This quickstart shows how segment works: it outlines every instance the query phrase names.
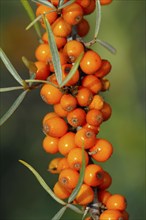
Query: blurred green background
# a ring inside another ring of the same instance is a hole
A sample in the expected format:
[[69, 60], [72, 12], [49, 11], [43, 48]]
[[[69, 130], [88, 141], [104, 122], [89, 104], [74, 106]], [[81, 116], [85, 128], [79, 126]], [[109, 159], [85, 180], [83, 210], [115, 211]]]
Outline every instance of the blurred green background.
[[[113, 67], [111, 72], [108, 77], [111, 83], [111, 87], [109, 92], [104, 93], [105, 100], [111, 104], [113, 109], [113, 113], [111, 119], [102, 125], [99, 137], [105, 138], [113, 143], [114, 151], [112, 158], [102, 165], [112, 176], [113, 180], [112, 186], [108, 189], [113, 193], [120, 193], [126, 196], [128, 203], [128, 210], [131, 220], [146, 220], [145, 209], [145, 179], [146, 175], [145, 160], [145, 58], [145, 39], [146, 35], [145, 28], [145, 0], [115, 0], [111, 5], [102, 7], [102, 20], [99, 34], [99, 38], [110, 43], [117, 49], [117, 54], [113, 55], [97, 43], [93, 48], [98, 51], [102, 58], [110, 60]], [[52, 109], [42, 101], [39, 94], [39, 89], [30, 93], [14, 115], [1, 127], [0, 145], [0, 166], [1, 174], [0, 219], [7, 220], [50, 220], [53, 215], [59, 210], [60, 206], [54, 201], [50, 197], [42, 188], [31, 173], [17, 161], [22, 159], [31, 164], [42, 176], [51, 188], [57, 180], [57, 176], [48, 173], [47, 168], [49, 160], [56, 156], [47, 155], [42, 148], [42, 141], [44, 137], [41, 122], [43, 116]], [[30, 23], [29, 19], [19, 0], [0, 0], [1, 18], [1, 46], [15, 67], [23, 78], [27, 78], [27, 70], [24, 66], [21, 60], [22, 55], [31, 60], [35, 60], [34, 51], [38, 44], [38, 40], [34, 30], [25, 31], [25, 27]], [[2, 94], [1, 93], [0, 114], [3, 115], [13, 102], [20, 92], [20, 91]], [[1, 70], [0, 79], [1, 87], [13, 86], [18, 85], [8, 72], [1, 62]], [[76, 214], [72, 211], [68, 210], [62, 218], [64, 220], [75, 220], [82, 219], [80, 215]], [[95, 14], [88, 16], [91, 25], [91, 32], [86, 39], [91, 39], [94, 27]]]

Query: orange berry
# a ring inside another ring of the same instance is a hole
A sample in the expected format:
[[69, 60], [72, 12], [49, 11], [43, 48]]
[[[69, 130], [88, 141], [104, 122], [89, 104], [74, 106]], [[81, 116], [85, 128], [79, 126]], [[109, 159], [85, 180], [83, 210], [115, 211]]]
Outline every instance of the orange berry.
[[114, 194], [110, 196], [107, 201], [106, 204], [107, 209], [119, 210], [121, 211], [125, 210], [127, 205], [125, 197], [119, 194]]
[[[44, 5], [41, 5], [37, 7], [36, 14], [37, 17], [40, 15], [46, 14], [45, 15], [49, 23], [52, 24], [56, 19], [58, 15], [57, 16], [57, 12], [51, 10], [53, 9], [50, 7], [48, 7]], [[45, 23], [44, 25], [43, 19], [41, 19], [41, 23], [44, 28], [45, 28]], [[53, 12], [50, 12], [51, 11]], [[48, 12], [50, 13], [47, 13]]]
[[58, 116], [62, 117], [66, 117], [68, 113], [68, 112], [63, 109], [61, 104], [59, 103], [58, 103], [53, 106], [54, 110], [54, 112], [58, 114]]
[[69, 165], [66, 157], [62, 158], [61, 159], [58, 163], [57, 170], [59, 174], [62, 170], [69, 168]]
[[93, 131], [89, 129], [82, 128], [76, 132], [75, 137], [75, 143], [78, 147], [82, 148], [83, 145], [84, 149], [88, 149], [94, 146], [96, 142], [96, 135]]
[[101, 110], [102, 109], [104, 104], [104, 100], [103, 100], [102, 96], [98, 95], [94, 95], [93, 99], [89, 106], [90, 111], [92, 109]]
[[63, 155], [67, 155], [73, 148], [76, 148], [75, 141], [75, 133], [71, 132], [66, 133], [64, 136], [63, 135], [60, 139], [58, 145], [59, 152]]
[[109, 103], [105, 102], [104, 103], [102, 109], [101, 109], [103, 120], [104, 121], [108, 120], [111, 116], [112, 112], [112, 109]]
[[64, 37], [65, 37], [69, 36], [72, 30], [71, 25], [66, 22], [62, 17], [57, 18], [56, 20], [52, 25], [52, 30], [55, 36]]
[[95, 94], [99, 92], [102, 88], [102, 85], [101, 80], [99, 80], [96, 76], [91, 74], [92, 75], [88, 75], [83, 78], [82, 82], [82, 86], [87, 88], [91, 90], [91, 92]]
[[69, 168], [62, 170], [59, 175], [59, 182], [65, 187], [70, 189], [74, 189], [76, 186], [78, 182], [79, 176], [79, 174], [76, 170]]
[[77, 203], [78, 204], [84, 206], [82, 205], [86, 205], [92, 202], [94, 198], [94, 193], [93, 189], [89, 186], [85, 184], [82, 184], [80, 189], [75, 199], [75, 200]]
[[99, 220], [123, 220], [122, 215], [122, 213], [120, 211], [116, 210], [104, 210], [106, 211], [102, 212], [99, 218]]
[[85, 53], [80, 63], [80, 66], [83, 72], [87, 74], [93, 74], [100, 68], [101, 64], [101, 59], [99, 55], [94, 51], [93, 50], [89, 50], [86, 52]]
[[100, 4], [102, 5], [106, 5], [111, 3], [113, 1], [111, 0], [100, 0]]
[[122, 214], [123, 220], [129, 220], [129, 215], [127, 211], [125, 210], [121, 212]]
[[43, 147], [46, 152], [52, 154], [54, 154], [58, 152], [58, 143], [59, 139], [54, 137], [52, 137], [48, 135], [44, 138], [43, 143]]
[[101, 183], [103, 180], [103, 168], [102, 170], [101, 166], [94, 164], [90, 164], [88, 165], [87, 165], [85, 169], [84, 182], [85, 183], [90, 186], [95, 187], [96, 187], [101, 184]]
[[[78, 81], [79, 79], [79, 73], [78, 68], [70, 80], [64, 85], [69, 86], [75, 85]], [[67, 63], [63, 65], [62, 66], [62, 75], [63, 81], [69, 73], [71, 69], [73, 66], [72, 64], [67, 64]]]
[[67, 116], [67, 120], [70, 125], [74, 127], [83, 126], [81, 125], [85, 124], [86, 120], [85, 122], [86, 117], [86, 113], [83, 109], [79, 108], [74, 109], [73, 111], [69, 112]]
[[95, 0], [90, 0], [90, 4], [87, 6], [89, 7], [83, 8], [84, 15], [88, 15], [92, 13], [92, 11], [93, 13], [96, 7], [96, 5]]
[[60, 182], [56, 182], [56, 184], [54, 186], [53, 190], [56, 196], [61, 199], [65, 199], [69, 197], [71, 193], [71, 190], [70, 190], [63, 186]]
[[91, 91], [87, 88], [83, 87], [80, 87], [78, 90], [78, 92], [76, 96], [77, 101], [79, 106], [87, 106], [91, 103], [93, 99], [93, 95]]
[[59, 115], [54, 112], [51, 112], [47, 113], [44, 117], [42, 123], [44, 127], [44, 125], [45, 121], [51, 118], [58, 116]]
[[104, 190], [99, 190], [98, 193], [98, 198], [99, 202], [103, 203], [105, 206], [108, 199], [112, 194], [108, 191]]
[[48, 170], [49, 172], [54, 174], [58, 173], [58, 165], [59, 161], [63, 158], [55, 158], [51, 160], [48, 166]]
[[75, 61], [82, 52], [84, 52], [84, 47], [82, 43], [76, 40], [71, 40], [67, 42], [63, 49], [63, 52], [68, 58], [71, 63], [75, 62]]
[[40, 94], [44, 102], [46, 102], [48, 104], [55, 104], [59, 103], [63, 94], [59, 89], [50, 84], [44, 84], [41, 89]]
[[45, 62], [39, 61], [38, 61], [33, 64], [35, 64], [37, 68], [37, 72], [34, 74], [36, 74], [35, 79], [42, 80], [46, 80], [50, 73], [50, 71], [49, 64], [48, 66]]
[[90, 4], [90, 0], [76, 0], [76, 4], [77, 3], [82, 7], [84, 8], [89, 6]]
[[44, 132], [48, 135], [54, 137], [61, 137], [67, 133], [68, 127], [65, 121], [65, 120], [60, 117], [54, 117], [52, 118], [51, 118], [45, 121], [43, 128]]
[[112, 67], [109, 61], [107, 60], [102, 59], [101, 66], [100, 67], [95, 74], [95, 76], [99, 77], [100, 78], [104, 77], [106, 75], [110, 72]]
[[[60, 1], [58, 0], [52, 0], [50, 1], [54, 6], [58, 6]], [[68, 0], [64, 0], [64, 3], [68, 2]]]
[[88, 123], [94, 126], [98, 126], [102, 123], [103, 119], [103, 117], [101, 111], [96, 109], [92, 109], [88, 111], [86, 115], [86, 119], [87, 123]]
[[60, 101], [62, 108], [68, 112], [69, 112], [75, 109], [77, 105], [77, 101], [75, 97], [70, 94], [64, 94], [61, 99]]
[[90, 149], [91, 154], [92, 158], [93, 158], [97, 161], [100, 162], [104, 162], [110, 158], [113, 152], [113, 148], [111, 143], [108, 141], [107, 140], [98, 138], [96, 141], [95, 146], [94, 146], [91, 148]]
[[[59, 58], [58, 59], [60, 60], [60, 64], [62, 65], [66, 63], [67, 63], [67, 57], [62, 53], [64, 52], [60, 51], [58, 52]], [[52, 72], [56, 71], [54, 69], [53, 59], [52, 61], [52, 56], [50, 53], [47, 58], [47, 61], [50, 67], [50, 71]]]
[[[55, 40], [57, 48], [60, 49], [61, 48], [66, 44], [67, 40], [65, 37], [56, 36], [54, 35]], [[42, 37], [42, 39], [44, 42], [44, 43], [48, 44], [49, 43], [48, 40], [48, 36], [47, 32], [45, 32]]]
[[101, 78], [101, 80], [102, 86], [101, 91], [105, 91], [109, 90], [110, 86], [110, 81], [109, 80], [105, 78]]
[[[82, 159], [82, 149], [80, 148], [74, 148], [71, 150], [70, 151], [67, 156], [67, 160], [70, 167], [71, 168], [76, 169], [74, 170], [79, 170], [81, 169]], [[86, 167], [89, 161], [89, 157], [86, 151], [84, 151], [85, 159], [85, 161]]]
[[98, 186], [100, 190], [103, 190], [107, 188], [111, 185], [112, 181], [112, 179], [109, 173], [105, 171], [103, 173], [103, 179], [102, 183]]
[[87, 123], [84, 125], [83, 124], [83, 128], [89, 129], [96, 133], [97, 135], [99, 132], [100, 128], [98, 126], [94, 126]]
[[48, 44], [41, 44], [36, 48], [35, 52], [35, 56], [38, 61], [41, 61], [47, 63], [48, 56], [50, 56], [51, 52], [50, 53], [50, 48]]
[[78, 4], [77, 3], [73, 3], [69, 5], [62, 9], [62, 14], [63, 18], [67, 23], [71, 25], [75, 25], [79, 23], [82, 19], [83, 15], [83, 11], [82, 7]]
[[89, 24], [87, 20], [83, 18], [80, 23], [77, 24], [77, 34], [81, 37], [83, 37], [87, 35], [90, 29], [90, 28]]

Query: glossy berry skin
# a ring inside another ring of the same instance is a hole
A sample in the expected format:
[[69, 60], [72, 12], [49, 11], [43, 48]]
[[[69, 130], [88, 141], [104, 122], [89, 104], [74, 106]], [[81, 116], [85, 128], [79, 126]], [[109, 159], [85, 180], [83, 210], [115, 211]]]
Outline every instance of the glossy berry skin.
[[52, 154], [56, 154], [58, 151], [58, 143], [59, 139], [54, 137], [52, 137], [48, 135], [44, 138], [43, 143], [43, 147], [46, 152]]
[[82, 184], [80, 189], [75, 199], [76, 203], [83, 206], [84, 205], [86, 205], [92, 202], [94, 198], [94, 193], [93, 189], [89, 186], [85, 184]]
[[101, 110], [103, 118], [103, 121], [107, 121], [111, 116], [112, 112], [112, 109], [109, 103], [106, 102], [105, 101]]
[[61, 182], [56, 182], [56, 184], [54, 186], [53, 190], [56, 196], [61, 199], [65, 199], [69, 197], [72, 191], [68, 189], [61, 184], [59, 183]]
[[111, 3], [113, 1], [111, 0], [100, 0], [100, 4], [102, 5], [106, 5]]
[[125, 197], [119, 194], [114, 194], [110, 196], [107, 201], [106, 205], [107, 209], [119, 210], [121, 211], [125, 210], [127, 205]]
[[50, 112], [46, 114], [43, 118], [42, 123], [44, 127], [45, 120], [46, 121], [48, 119], [58, 116], [59, 115], [54, 112]]
[[93, 99], [93, 95], [91, 91], [87, 88], [83, 87], [80, 87], [78, 90], [78, 94], [76, 96], [76, 100], [77, 98], [78, 105], [84, 107], [82, 106], [87, 106], [91, 104], [89, 103], [91, 103]]
[[90, 26], [87, 20], [83, 18], [82, 18], [81, 22], [77, 24], [77, 33], [80, 37], [84, 37], [85, 36], [89, 33], [90, 27]]
[[59, 173], [63, 170], [69, 168], [69, 165], [66, 157], [65, 157], [61, 158], [62, 159], [58, 162], [57, 169], [58, 174]]
[[66, 155], [73, 149], [76, 148], [75, 139], [75, 133], [71, 132], [67, 132], [64, 136], [61, 137], [58, 144], [59, 152], [63, 155], [65, 156]]
[[[62, 66], [62, 75], [63, 81], [65, 79], [71, 70], [73, 66], [72, 64], [67, 63], [63, 65]], [[74, 85], [78, 82], [80, 74], [79, 73], [78, 68], [70, 80], [64, 85], [69, 86], [70, 86]]]
[[96, 136], [95, 132], [94, 132], [90, 129], [82, 128], [76, 132], [75, 137], [75, 142], [78, 147], [82, 148], [83, 145], [84, 149], [88, 149], [92, 147], [96, 142]]
[[96, 77], [101, 78], [105, 76], [110, 72], [112, 67], [109, 61], [104, 59], [102, 59], [101, 66], [97, 71], [95, 74]]
[[68, 113], [67, 118], [68, 123], [72, 126], [75, 127], [81, 126], [85, 124], [86, 120], [86, 113], [83, 109], [79, 108], [77, 108], [72, 111]]
[[[81, 169], [82, 159], [82, 149], [80, 148], [72, 148], [74, 149], [70, 150], [69, 154], [67, 156], [67, 160], [70, 167], [71, 168], [72, 168], [78, 171], [79, 170]], [[84, 151], [85, 159], [85, 163], [86, 167], [89, 161], [89, 157], [86, 151]]]
[[61, 137], [67, 133], [68, 129], [68, 127], [65, 121], [60, 117], [53, 117], [55, 118], [51, 118], [47, 120], [46, 120], [43, 126], [43, 131], [48, 135], [54, 137]]
[[46, 80], [47, 78], [50, 74], [50, 70], [49, 65], [44, 62], [38, 61], [33, 64], [35, 64], [37, 68], [37, 72], [34, 74], [36, 74], [35, 79], [40, 80]]
[[108, 199], [112, 194], [108, 191], [104, 190], [99, 190], [97, 195], [99, 202], [102, 202], [105, 206]]
[[101, 64], [101, 59], [99, 55], [94, 51], [93, 50], [89, 50], [86, 52], [85, 53], [80, 63], [80, 66], [83, 72], [87, 74], [93, 74], [100, 68]]
[[100, 190], [104, 190], [108, 188], [108, 186], [109, 188], [112, 182], [112, 178], [108, 172], [106, 171], [104, 171], [103, 174], [103, 179], [102, 183], [98, 186]]
[[92, 109], [88, 111], [86, 115], [86, 119], [87, 123], [88, 123], [94, 126], [98, 126], [102, 123], [103, 119], [103, 117], [101, 111], [96, 109]]
[[63, 158], [58, 157], [53, 159], [49, 162], [48, 169], [49, 172], [54, 174], [58, 173], [58, 165], [59, 161]]
[[[93, 99], [89, 106], [89, 110], [90, 109], [102, 110], [104, 104], [104, 100], [102, 96], [98, 95], [94, 95]], [[102, 116], [103, 118], [103, 115]]]
[[113, 148], [112, 144], [108, 141], [104, 139], [97, 138], [95, 146], [94, 146], [91, 148], [90, 149], [91, 154], [92, 158], [99, 162], [104, 162], [108, 160], [111, 156], [113, 152]]
[[49, 56], [51, 55], [50, 48], [48, 44], [45, 44], [44, 43], [40, 44], [36, 49], [35, 52], [35, 56], [38, 61], [41, 61], [47, 63], [48, 57]]
[[79, 174], [76, 170], [69, 168], [62, 170], [59, 175], [59, 182], [65, 187], [70, 189], [74, 189], [76, 186], [78, 182], [79, 176]]
[[83, 8], [84, 15], [88, 15], [92, 13], [92, 11], [93, 13], [96, 7], [96, 5], [95, 0], [90, 0], [90, 5], [89, 3], [88, 7]]
[[73, 3], [69, 5], [64, 8], [63, 7], [62, 14], [63, 18], [67, 23], [71, 25], [75, 25], [79, 23], [82, 19], [83, 15], [83, 11], [82, 7], [78, 4], [77, 3]]
[[63, 109], [61, 104], [59, 103], [58, 103], [53, 106], [54, 110], [55, 113], [59, 115], [57, 116], [63, 117], [63, 118], [67, 116], [68, 112]]
[[102, 84], [100, 79], [99, 79], [93, 74], [94, 75], [90, 74], [92, 75], [88, 75], [83, 78], [82, 82], [82, 86], [87, 88], [91, 90], [90, 91], [94, 94], [97, 94], [102, 88]]
[[84, 178], [84, 183], [85, 183], [90, 186], [95, 187], [96, 187], [101, 184], [101, 183], [103, 179], [103, 170], [99, 165], [93, 164], [88, 164], [90, 165], [86, 166]]
[[[56, 44], [57, 48], [60, 49], [61, 48], [66, 44], [67, 40], [65, 37], [61, 37], [57, 36], [54, 35], [54, 37]], [[45, 32], [42, 37], [42, 40], [45, 42], [43, 43], [49, 44], [48, 40], [48, 36], [47, 32]]]
[[69, 112], [75, 109], [77, 105], [77, 99], [73, 96], [70, 94], [64, 94], [61, 98], [60, 103], [63, 109], [67, 111], [68, 112]]
[[99, 220], [123, 220], [122, 215], [122, 213], [120, 211], [116, 210], [106, 210], [100, 215]]
[[62, 17], [57, 18], [56, 20], [52, 25], [52, 29], [55, 36], [64, 37], [68, 37], [70, 34], [72, 30], [71, 25], [66, 22]]

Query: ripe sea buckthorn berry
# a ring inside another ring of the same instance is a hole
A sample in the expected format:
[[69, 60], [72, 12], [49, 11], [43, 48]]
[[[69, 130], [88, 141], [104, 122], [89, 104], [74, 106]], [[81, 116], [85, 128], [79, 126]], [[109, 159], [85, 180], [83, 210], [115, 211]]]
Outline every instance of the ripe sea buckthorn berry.
[[46, 114], [43, 119], [42, 123], [44, 126], [45, 121], [48, 119], [58, 116], [59, 115], [54, 112], [50, 112]]
[[[64, 52], [60, 51], [58, 53], [60, 62], [61, 64], [62, 65], [67, 63], [67, 57], [62, 53]], [[50, 67], [50, 71], [53, 72], [55, 71], [54, 68], [52, 57], [52, 56], [50, 53], [47, 58], [47, 61]]]
[[66, 22], [62, 17], [57, 18], [56, 20], [52, 25], [52, 30], [55, 36], [64, 37], [65, 37], [69, 36], [72, 30], [71, 25]]
[[90, 4], [90, 0], [76, 0], [76, 4], [77, 3], [82, 7], [84, 8], [89, 6]]
[[99, 220], [123, 220], [122, 215], [122, 213], [120, 211], [116, 210], [104, 210], [106, 211], [102, 212], [99, 218]]
[[108, 199], [112, 194], [108, 191], [104, 190], [99, 190], [97, 196], [98, 194], [97, 198], [98, 197], [99, 202], [102, 202], [105, 206]]
[[91, 90], [91, 92], [95, 94], [99, 92], [102, 88], [102, 85], [101, 80], [99, 80], [96, 76], [91, 74], [92, 75], [88, 75], [83, 78], [82, 82], [82, 86], [87, 88]]
[[[44, 5], [41, 5], [37, 7], [36, 12], [36, 16], [38, 17], [40, 15], [46, 14], [45, 15], [49, 23], [51, 24], [56, 20], [58, 15], [57, 16], [57, 12], [51, 10], [53, 9], [50, 7], [48, 7]], [[41, 20], [41, 24], [45, 29], [45, 25], [42, 18]], [[50, 12], [51, 11], [53, 12]], [[47, 13], [48, 12], [50, 13]]]
[[54, 186], [53, 190], [56, 196], [61, 199], [65, 199], [69, 197], [72, 191], [73, 190], [70, 190], [63, 186], [61, 183], [57, 182]]
[[112, 181], [112, 179], [109, 173], [105, 171], [104, 171], [103, 175], [103, 179], [102, 183], [98, 186], [100, 190], [103, 190], [107, 188], [111, 185]]
[[91, 101], [92, 103], [93, 98], [93, 94], [92, 93], [89, 89], [84, 87], [80, 87], [78, 90], [78, 92], [76, 96], [77, 101], [79, 106], [86, 106], [90, 105]]
[[62, 14], [63, 18], [67, 23], [71, 25], [75, 25], [79, 23], [82, 19], [83, 15], [83, 11], [82, 7], [78, 4], [77, 3], [73, 3], [69, 5], [62, 9]]
[[104, 77], [106, 75], [110, 72], [112, 67], [109, 61], [107, 60], [102, 59], [101, 66], [97, 71], [95, 74], [95, 76], [99, 77], [100, 78]]
[[58, 103], [53, 106], [54, 110], [54, 112], [58, 114], [58, 116], [62, 117], [66, 117], [68, 113], [68, 112], [63, 109], [61, 104], [59, 103]]
[[109, 103], [106, 102], [105, 101], [101, 110], [103, 118], [103, 121], [105, 121], [109, 119], [112, 113], [112, 109]]
[[40, 94], [44, 102], [46, 102], [48, 104], [55, 104], [59, 103], [63, 94], [59, 89], [50, 84], [44, 84], [41, 89]]
[[70, 62], [72, 63], [75, 62], [75, 61], [78, 57], [84, 50], [84, 47], [82, 43], [76, 40], [71, 40], [69, 41], [65, 44], [65, 45], [63, 49], [63, 53], [66, 54], [64, 55], [68, 57]]
[[93, 74], [100, 68], [101, 64], [101, 59], [99, 55], [94, 51], [93, 50], [89, 50], [86, 52], [85, 53], [80, 63], [80, 66], [83, 72], [87, 74]]
[[100, 4], [102, 5], [106, 5], [111, 3], [113, 1], [111, 0], [100, 0]]
[[54, 117], [52, 118], [51, 118], [45, 121], [43, 128], [44, 132], [48, 135], [54, 137], [61, 137], [67, 133], [68, 127], [64, 119], [63, 119], [59, 117]]
[[58, 143], [59, 139], [48, 135], [44, 138], [43, 143], [43, 147], [46, 152], [52, 154], [54, 154], [58, 152]]
[[81, 37], [83, 37], [87, 35], [90, 29], [90, 26], [87, 20], [83, 18], [80, 23], [78, 23], [76, 27], [77, 27], [77, 34]]
[[89, 106], [89, 109], [94, 109], [101, 110], [102, 109], [104, 104], [104, 100], [103, 100], [102, 96], [98, 95], [94, 95], [93, 99]]
[[129, 215], [127, 211], [125, 210], [121, 212], [122, 214], [123, 220], [129, 220]]
[[107, 209], [119, 210], [121, 211], [125, 210], [127, 205], [126, 200], [124, 196], [119, 194], [114, 194], [110, 196], [107, 201], [106, 204]]
[[85, 169], [84, 182], [85, 183], [90, 186], [95, 187], [101, 184], [101, 183], [103, 179], [103, 168], [102, 170], [101, 166], [94, 164], [91, 164], [87, 165]]
[[82, 148], [83, 145], [84, 149], [88, 149], [94, 146], [96, 142], [96, 136], [95, 132], [92, 131], [92, 130], [84, 128], [82, 128], [76, 132], [75, 137], [75, 143], [77, 146]]
[[36, 48], [35, 55], [35, 56], [38, 61], [47, 62], [48, 56], [51, 54], [49, 45], [47, 44], [41, 44]]
[[[78, 68], [72, 77], [66, 84], [66, 86], [70, 86], [74, 85], [78, 82], [79, 78], [79, 73]], [[67, 63], [63, 65], [62, 66], [62, 75], [63, 81], [69, 73], [71, 69], [73, 66], [72, 64], [67, 64]]]
[[68, 113], [67, 118], [68, 123], [72, 126], [75, 127], [81, 126], [85, 124], [86, 120], [86, 113], [83, 109], [79, 108], [77, 108], [72, 111]]
[[49, 172], [54, 174], [58, 173], [58, 165], [59, 161], [63, 158], [55, 158], [51, 160], [48, 166], [48, 170]]
[[68, 112], [69, 112], [75, 109], [77, 105], [77, 99], [73, 96], [70, 94], [64, 94], [61, 99], [60, 101], [60, 105], [61, 103], [62, 108]]
[[87, 6], [89, 7], [83, 8], [84, 15], [88, 15], [92, 13], [92, 11], [93, 13], [96, 7], [96, 5], [95, 0], [90, 0], [90, 4]]
[[[81, 169], [82, 159], [82, 149], [80, 148], [74, 148], [71, 150], [70, 151], [67, 156], [67, 160], [70, 167], [71, 168], [76, 169], [74, 170], [79, 170]], [[89, 157], [86, 151], [84, 151], [85, 159], [85, 161], [86, 167], [89, 161]]]
[[[58, 6], [59, 4], [59, 0], [52, 0], [50, 1], [54, 6]], [[64, 3], [68, 2], [68, 0], [64, 0]]]
[[80, 205], [86, 205], [92, 202], [94, 198], [94, 192], [92, 188], [88, 185], [86, 184], [82, 184], [80, 189], [75, 199], [76, 203]]
[[57, 170], [59, 174], [62, 170], [69, 168], [69, 165], [66, 157], [62, 158], [61, 159], [58, 163]]
[[[66, 44], [67, 40], [65, 37], [61, 37], [57, 36], [54, 35], [55, 40], [57, 48], [60, 49], [61, 48]], [[42, 37], [43, 42], [47, 44], [49, 43], [48, 40], [48, 36], [47, 32], [45, 32]]]
[[109, 80], [105, 78], [101, 78], [101, 80], [102, 86], [101, 91], [105, 91], [109, 90], [110, 86], [110, 84]]
[[70, 189], [74, 189], [76, 186], [78, 182], [79, 176], [79, 174], [76, 170], [69, 168], [62, 170], [59, 175], [59, 182], [65, 187]]
[[76, 148], [75, 141], [75, 133], [71, 132], [66, 133], [64, 136], [63, 135], [60, 139], [58, 145], [59, 152], [63, 155], [67, 155], [73, 148]]
[[87, 123], [88, 123], [94, 126], [98, 126], [102, 123], [103, 119], [103, 117], [101, 111], [96, 109], [92, 109], [88, 111], [86, 115], [86, 119]]
[[113, 152], [113, 148], [111, 143], [108, 141], [104, 139], [97, 138], [97, 139], [95, 144], [96, 145], [91, 148], [90, 149], [91, 154], [92, 158], [93, 158], [97, 161], [100, 162], [104, 162], [110, 158]]
[[89, 129], [96, 133], [96, 136], [99, 132], [100, 128], [98, 126], [94, 126], [87, 123], [84, 125], [83, 124], [83, 128]]
[[36, 74], [35, 79], [42, 80], [46, 80], [50, 73], [50, 70], [49, 65], [44, 62], [40, 61], [36, 61], [38, 62], [35, 62], [36, 68], [37, 66], [37, 70]]

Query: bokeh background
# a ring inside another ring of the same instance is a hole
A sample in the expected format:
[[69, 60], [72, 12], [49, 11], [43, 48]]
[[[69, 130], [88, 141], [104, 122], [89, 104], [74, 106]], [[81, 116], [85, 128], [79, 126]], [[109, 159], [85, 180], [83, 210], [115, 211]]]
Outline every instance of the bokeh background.
[[[111, 62], [113, 67], [111, 72], [108, 77], [111, 83], [111, 87], [109, 92], [104, 93], [105, 100], [111, 104], [113, 109], [113, 113], [111, 119], [102, 125], [99, 137], [105, 138], [113, 143], [114, 149], [114, 153], [111, 159], [102, 165], [112, 175], [113, 181], [112, 186], [108, 189], [113, 193], [120, 193], [126, 196], [128, 203], [128, 210], [131, 220], [145, 220], [145, 179], [146, 175], [145, 162], [145, 80], [145, 39], [146, 35], [145, 28], [145, 0], [114, 0], [111, 5], [102, 7], [102, 20], [99, 34], [99, 38], [110, 43], [117, 49], [117, 54], [113, 55], [97, 43], [93, 48], [104, 58]], [[28, 95], [14, 115], [2, 126], [0, 140], [0, 167], [1, 173], [0, 219], [7, 220], [50, 220], [60, 207], [43, 189], [31, 173], [17, 161], [22, 159], [31, 164], [42, 176], [51, 188], [55, 183], [58, 177], [48, 173], [47, 170], [48, 163], [54, 156], [47, 155], [42, 148], [42, 141], [44, 137], [41, 121], [43, 117], [52, 108], [41, 101], [39, 90], [28, 93]], [[25, 32], [25, 27], [30, 23], [29, 19], [19, 0], [0, 0], [1, 18], [1, 46], [19, 73], [24, 78], [28, 78], [28, 72], [21, 60], [22, 55], [31, 60], [35, 60], [34, 52], [38, 44], [38, 39], [33, 28]], [[0, 114], [3, 115], [20, 93], [20, 91], [1, 94], [0, 104]], [[13, 86], [18, 85], [1, 62], [1, 68], [0, 79], [1, 87]], [[62, 218], [64, 220], [77, 220], [82, 218], [69, 209], [65, 214]], [[92, 39], [95, 20], [94, 14], [87, 17], [91, 25], [91, 32], [86, 39]]]

